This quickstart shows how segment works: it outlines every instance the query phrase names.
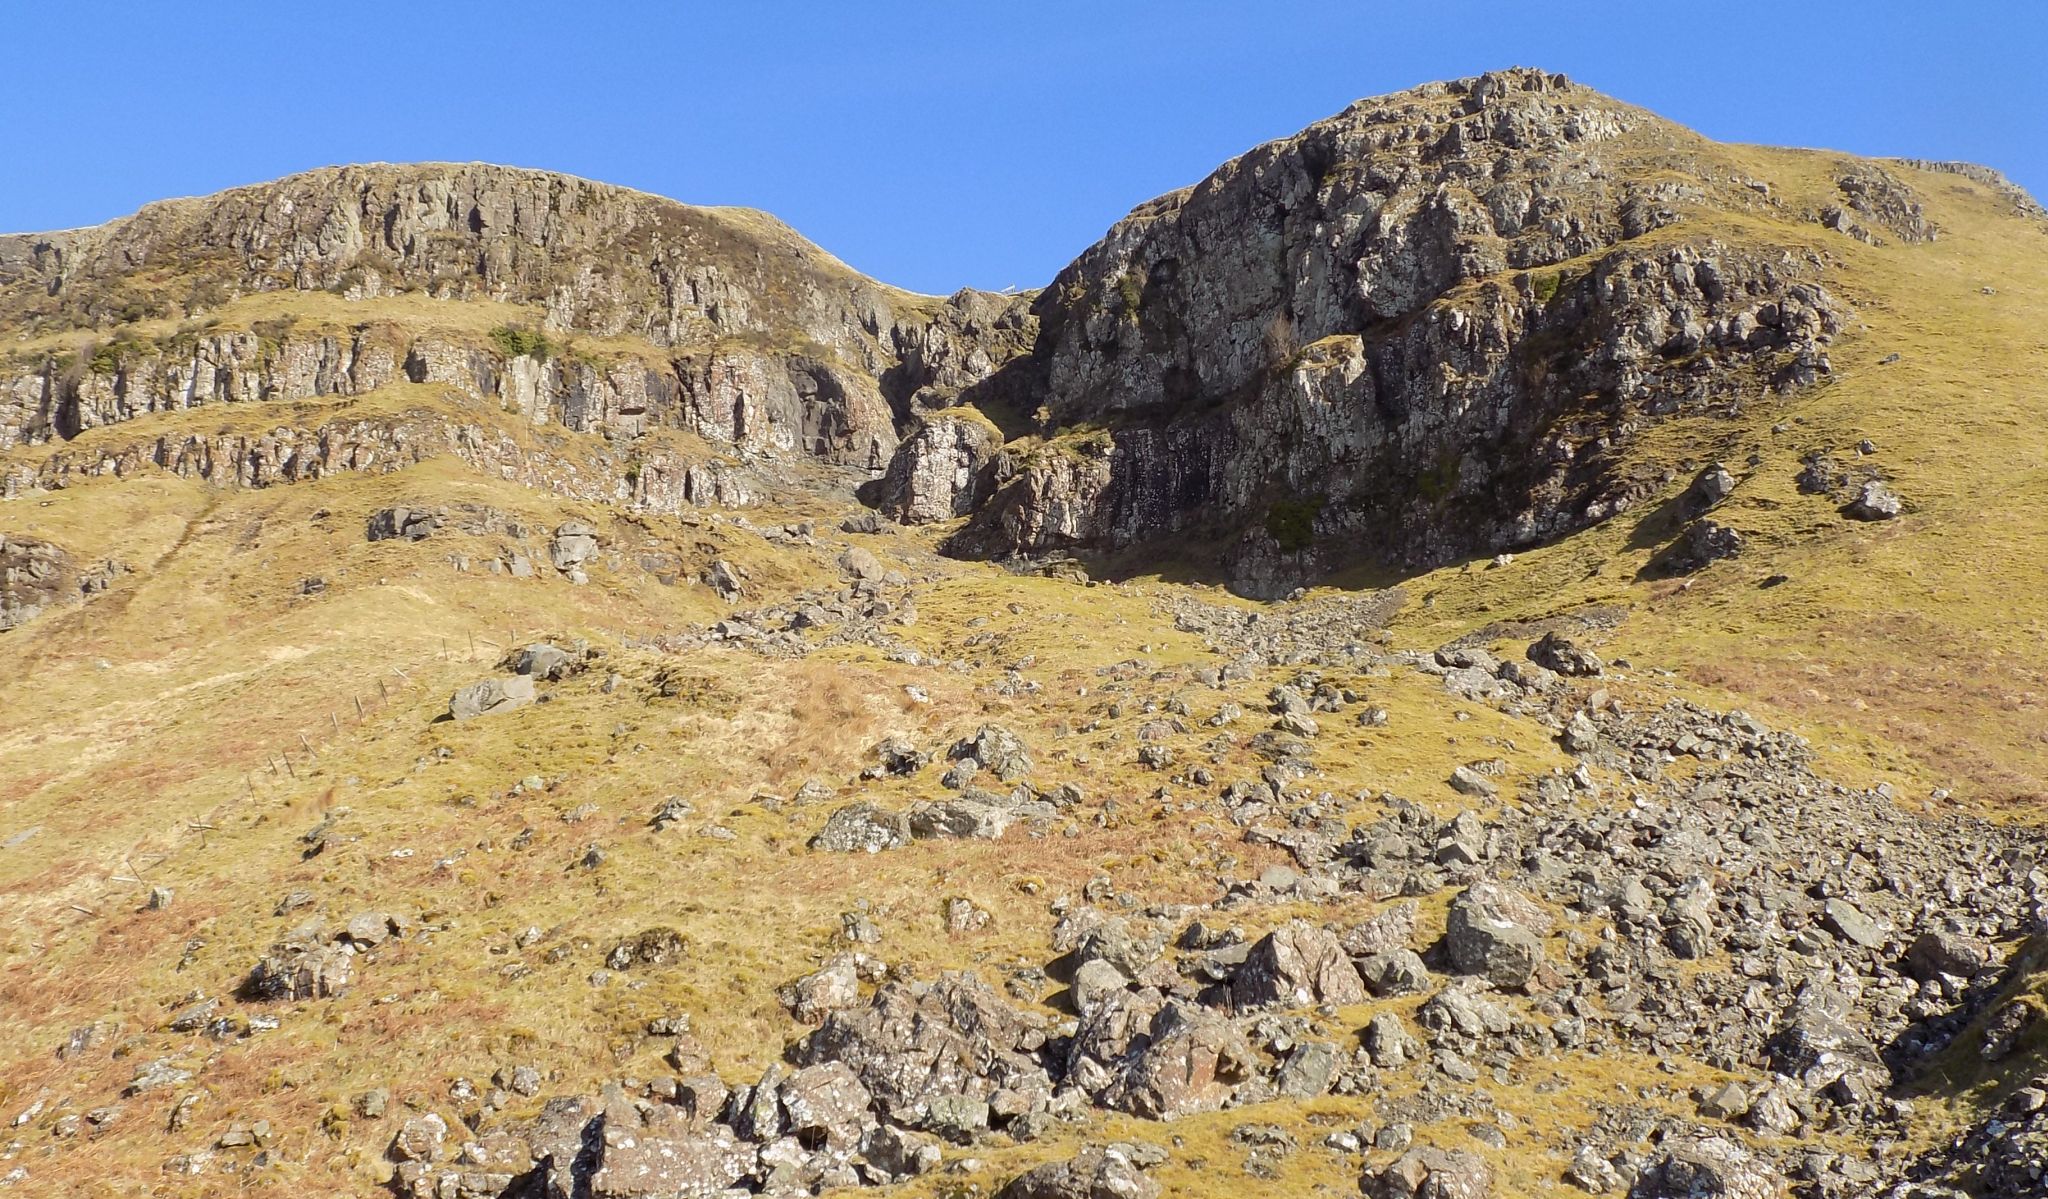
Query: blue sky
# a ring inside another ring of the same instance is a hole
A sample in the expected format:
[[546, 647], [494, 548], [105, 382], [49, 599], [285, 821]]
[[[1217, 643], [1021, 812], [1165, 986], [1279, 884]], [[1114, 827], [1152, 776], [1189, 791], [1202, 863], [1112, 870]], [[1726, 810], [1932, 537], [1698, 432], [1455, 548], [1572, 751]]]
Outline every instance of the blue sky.
[[1333, 112], [1358, 97], [1516, 63], [1558, 70], [1722, 139], [1985, 161], [2048, 197], [2048, 3], [1606, 3], [1525, 0], [1164, 2], [931, 0], [528, 3], [522, 0], [334, 4], [0, 0], [11, 52], [0, 76], [0, 230], [51, 229], [105, 221], [158, 197], [197, 194], [338, 161], [476, 159], [561, 170], [702, 203], [741, 203], [771, 210], [859, 269], [915, 290], [1040, 285], [1136, 202], [1199, 178], [1225, 158]]

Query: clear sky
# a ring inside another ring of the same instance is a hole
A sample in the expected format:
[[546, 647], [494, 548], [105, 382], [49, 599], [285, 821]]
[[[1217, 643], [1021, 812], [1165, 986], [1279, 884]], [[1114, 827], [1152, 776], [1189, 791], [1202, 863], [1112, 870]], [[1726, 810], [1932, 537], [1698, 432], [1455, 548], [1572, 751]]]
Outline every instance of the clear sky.
[[1519, 63], [1561, 72], [1722, 139], [1981, 161], [2048, 198], [2048, 4], [2043, 0], [1775, 1], [1436, 0], [1432, 2], [993, 0], [571, 0], [373, 0], [328, 4], [223, 0], [0, 0], [9, 52], [0, 76], [0, 229], [37, 230], [99, 223], [159, 197], [198, 194], [342, 161], [484, 160], [565, 171], [695, 201], [770, 209], [858, 269], [918, 291], [1041, 285], [1136, 202], [1198, 179], [1223, 160], [1373, 94]]

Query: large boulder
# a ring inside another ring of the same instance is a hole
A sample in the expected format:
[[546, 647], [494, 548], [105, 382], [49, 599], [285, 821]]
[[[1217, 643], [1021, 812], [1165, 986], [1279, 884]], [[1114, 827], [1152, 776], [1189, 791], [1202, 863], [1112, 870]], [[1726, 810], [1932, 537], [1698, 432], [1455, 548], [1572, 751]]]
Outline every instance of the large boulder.
[[550, 545], [550, 558], [558, 571], [569, 572], [595, 557], [599, 548], [595, 527], [583, 522], [571, 521], [559, 526]]
[[1487, 880], [1476, 884], [1457, 895], [1450, 904], [1445, 937], [1445, 951], [1452, 968], [1459, 973], [1481, 976], [1497, 987], [1509, 989], [1524, 987], [1543, 959], [1542, 936], [1548, 933], [1552, 920], [1527, 898]]
[[1114, 1145], [1106, 1147], [1089, 1146], [1069, 1160], [1039, 1165], [1014, 1179], [997, 1193], [997, 1199], [1156, 1199], [1161, 1193], [1160, 1185], [1143, 1174], [1128, 1146]]
[[575, 672], [580, 664], [576, 657], [559, 647], [544, 642], [534, 644], [517, 651], [512, 660], [512, 665], [516, 674], [533, 679], [553, 681], [562, 679]]
[[456, 691], [450, 699], [449, 714], [453, 720], [464, 721], [482, 716], [505, 713], [531, 704], [536, 698], [534, 679], [523, 674], [485, 679]]
[[12, 629], [39, 615], [62, 597], [66, 589], [66, 580], [72, 575], [72, 560], [66, 551], [51, 542], [0, 535], [0, 632]]
[[839, 955], [816, 971], [796, 979], [778, 990], [778, 1000], [795, 1020], [808, 1024], [820, 1023], [829, 1013], [857, 1004], [860, 999], [858, 962], [850, 955]]
[[856, 581], [871, 582], [881, 580], [886, 571], [874, 554], [863, 547], [853, 546], [844, 551], [838, 558], [839, 568], [845, 577]]
[[1554, 631], [1546, 634], [1527, 648], [1526, 657], [1537, 665], [1561, 675], [1572, 676], [1598, 676], [1603, 670], [1605, 664], [1599, 657], [1570, 638]]
[[426, 538], [442, 526], [446, 515], [443, 511], [409, 508], [400, 506], [377, 510], [370, 515], [366, 523], [366, 539], [371, 542], [386, 540], [420, 541]]
[[997, 725], [982, 725], [971, 738], [962, 739], [951, 747], [949, 756], [956, 761], [971, 759], [982, 769], [992, 772], [1005, 783], [1014, 783], [1028, 776], [1034, 770], [1034, 764], [1021, 738], [1007, 729]]
[[757, 1149], [739, 1140], [729, 1126], [695, 1122], [682, 1107], [655, 1104], [641, 1109], [620, 1099], [606, 1105], [597, 1142], [598, 1159], [588, 1179], [590, 1199], [652, 1199], [656, 1197], [710, 1197], [734, 1187], [756, 1168]]
[[905, 814], [883, 809], [868, 801], [859, 801], [840, 808], [829, 817], [824, 828], [809, 841], [809, 849], [828, 852], [861, 852], [872, 853], [909, 844], [912, 837], [910, 823]]
[[1781, 1199], [1785, 1192], [1785, 1183], [1775, 1170], [1729, 1139], [1717, 1136], [1686, 1140], [1666, 1147], [1664, 1154], [1638, 1177], [1629, 1193], [1630, 1199]]
[[1271, 1006], [1305, 1006], [1321, 1003], [1342, 1005], [1363, 1002], [1368, 995], [1362, 979], [1337, 934], [1296, 920], [1258, 940], [1232, 980], [1232, 1000], [1241, 1011]]
[[1491, 1171], [1482, 1159], [1468, 1151], [1447, 1151], [1431, 1147], [1416, 1147], [1367, 1177], [1366, 1190], [1375, 1199], [1486, 1199], [1493, 1194]]
[[1843, 508], [1844, 513], [1854, 519], [1865, 521], [1882, 521], [1894, 519], [1902, 513], [1905, 504], [1900, 496], [1881, 480], [1871, 480], [1864, 483], [1853, 500]]
[[1799, 1080], [1810, 1088], [1823, 1087], [1848, 1074], [1867, 1079], [1880, 1088], [1890, 1085], [1892, 1075], [1869, 1036], [1855, 1026], [1852, 1006], [1844, 994], [1824, 985], [1810, 984], [1801, 989], [1767, 1046], [1777, 1072]]
[[346, 944], [314, 945], [286, 942], [274, 946], [254, 967], [244, 985], [244, 993], [254, 1000], [293, 1001], [339, 997], [347, 990], [353, 978], [354, 950]]
[[1257, 1069], [1257, 1058], [1239, 1029], [1229, 1020], [1208, 1009], [1178, 1000], [1167, 1003], [1154, 1015], [1146, 1034], [1101, 1098], [1105, 1106], [1149, 1119], [1170, 1120], [1199, 1112], [1220, 1110]]
[[786, 1131], [809, 1146], [849, 1150], [860, 1142], [874, 1123], [870, 1110], [872, 1097], [848, 1065], [842, 1062], [828, 1062], [802, 1068], [781, 1083], [779, 1093]]
[[911, 834], [916, 839], [997, 839], [1005, 833], [1016, 818], [1017, 808], [1006, 801], [978, 793], [916, 804], [906, 813]]

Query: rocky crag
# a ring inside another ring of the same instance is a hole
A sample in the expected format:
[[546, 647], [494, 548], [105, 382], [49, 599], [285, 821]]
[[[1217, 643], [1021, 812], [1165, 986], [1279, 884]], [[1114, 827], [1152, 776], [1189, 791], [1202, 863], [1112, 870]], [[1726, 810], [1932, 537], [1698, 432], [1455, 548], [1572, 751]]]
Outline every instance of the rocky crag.
[[[953, 543], [963, 552], [1021, 556], [1076, 549], [1113, 551], [1195, 533], [1219, 542], [1228, 578], [1243, 592], [1269, 597], [1360, 558], [1409, 568], [1529, 546], [1626, 510], [1643, 492], [1623, 462], [1626, 438], [1642, 422], [1786, 393], [1822, 380], [1849, 313], [1813, 254], [1717, 237], [1701, 213], [1782, 212], [1767, 182], [1737, 174], [1694, 135], [1551, 74], [1515, 70], [1368, 101], [1230, 163], [1199, 184], [1141, 206], [1053, 281], [1032, 304], [1040, 334], [1016, 381], [1043, 445], [1005, 454], [945, 420], [903, 443], [903, 478], [957, 477], [975, 517]], [[1843, 200], [1827, 217], [1848, 228], [1849, 215], [1904, 237], [1933, 237], [1900, 180], [1873, 165], [1842, 178]], [[950, 514], [924, 484], [896, 504], [912, 520]]]
[[[0, 446], [63, 440], [149, 412], [367, 393], [400, 381], [447, 385], [535, 421], [627, 440], [655, 428], [681, 429], [740, 454], [816, 458], [868, 473], [870, 499], [908, 523], [969, 519], [948, 544], [970, 556], [1114, 555], [1166, 539], [1211, 546], [1216, 568], [1243, 594], [1270, 597], [1355, 562], [1417, 568], [1534, 545], [1628, 510], [1662, 482], [1630, 463], [1629, 441], [1648, 422], [1766, 402], [1824, 381], [1851, 308], [1827, 287], [1824, 256], [1727, 223], [1745, 217], [1813, 223], [1869, 243], [1937, 238], [1910, 186], [1879, 163], [1845, 163], [1825, 203], [1786, 199], [1694, 134], [1553, 75], [1518, 69], [1374, 99], [1233, 161], [1199, 184], [1141, 206], [1035, 296], [912, 297], [858, 276], [765, 215], [691, 207], [579, 180], [485, 166], [349, 167], [151, 208], [101, 229], [0, 239], [0, 311], [50, 349], [15, 357], [0, 383]], [[525, 306], [532, 324], [463, 337], [380, 318], [337, 329], [306, 321], [201, 319], [245, 297], [330, 291], [374, 314], [378, 298], [424, 296]]]
[[[1015, 336], [1006, 298], [964, 291], [947, 300], [912, 296], [862, 278], [763, 213], [690, 207], [653, 196], [560, 176], [477, 164], [328, 169], [198, 200], [170, 201], [95, 230], [0, 238], [0, 312], [12, 327], [51, 344], [45, 353], [15, 354], [0, 383], [0, 446], [48, 442], [148, 414], [211, 406], [360, 395], [400, 382], [447, 384], [537, 421], [628, 439], [650, 428], [683, 429], [733, 449], [809, 457], [880, 471], [914, 400], [933, 402], [988, 372]], [[375, 300], [396, 296], [495, 302], [525, 314], [487, 337], [441, 338], [379, 316]], [[289, 312], [238, 328], [229, 316], [237, 299], [292, 293], [330, 293], [359, 304], [364, 318], [343, 329], [302, 328]], [[565, 355], [564, 336], [590, 338]]]

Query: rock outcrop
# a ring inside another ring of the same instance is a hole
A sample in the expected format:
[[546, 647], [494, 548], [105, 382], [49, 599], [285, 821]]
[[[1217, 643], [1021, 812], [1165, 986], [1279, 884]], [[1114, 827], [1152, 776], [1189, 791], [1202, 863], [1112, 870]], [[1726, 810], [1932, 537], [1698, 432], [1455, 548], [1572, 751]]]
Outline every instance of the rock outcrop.
[[1696, 158], [1708, 143], [1642, 112], [1540, 71], [1512, 70], [1371, 100], [1229, 163], [1198, 185], [1139, 207], [1035, 299], [1036, 350], [1003, 370], [1013, 411], [1038, 411], [1037, 446], [981, 468], [950, 431], [901, 445], [891, 478], [929, 481], [916, 518], [927, 520], [979, 488], [993, 492], [951, 547], [958, 554], [1000, 556], [1123, 550], [1169, 534], [1222, 538], [1229, 581], [1242, 593], [1271, 598], [1349, 558], [1417, 566], [1538, 542], [1609, 517], [1638, 499], [1618, 451], [1634, 424], [1747, 393], [1798, 388], [1820, 378], [1846, 309], [1822, 284], [1817, 260], [1685, 231], [1694, 209], [1748, 210], [1769, 202]]
[[[360, 395], [403, 381], [452, 385], [543, 422], [628, 438], [654, 426], [681, 429], [734, 449], [809, 456], [881, 472], [917, 405], [935, 408], [984, 378], [1028, 343], [1031, 320], [1020, 299], [964, 291], [944, 301], [898, 291], [858, 275], [765, 213], [693, 207], [643, 193], [554, 174], [474, 163], [328, 168], [198, 199], [167, 201], [96, 229], [0, 237], [0, 321], [23, 332], [77, 334], [62, 348], [0, 361], [0, 447], [62, 439], [144, 414], [210, 405]], [[415, 328], [433, 318], [379, 309], [377, 299], [419, 295], [525, 306], [532, 326], [503, 326], [486, 339]], [[364, 318], [351, 327], [285, 315], [233, 325], [237, 297], [276, 291], [328, 292], [363, 304]], [[578, 336], [611, 340], [564, 352]], [[620, 348], [617, 339], [639, 339], [649, 352]], [[166, 329], [173, 319], [220, 315]]]

